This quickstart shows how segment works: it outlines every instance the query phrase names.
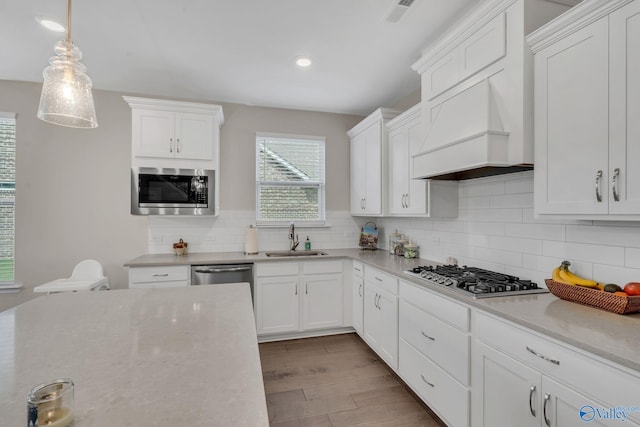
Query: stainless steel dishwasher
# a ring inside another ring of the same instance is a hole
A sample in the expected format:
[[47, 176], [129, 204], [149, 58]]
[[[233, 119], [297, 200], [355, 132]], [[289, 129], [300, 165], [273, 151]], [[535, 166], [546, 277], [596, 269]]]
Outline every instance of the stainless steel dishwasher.
[[193, 265], [191, 268], [191, 286], [202, 285], [229, 283], [248, 282], [250, 285], [252, 300], [254, 295], [253, 274], [253, 264], [227, 264], [205, 265]]

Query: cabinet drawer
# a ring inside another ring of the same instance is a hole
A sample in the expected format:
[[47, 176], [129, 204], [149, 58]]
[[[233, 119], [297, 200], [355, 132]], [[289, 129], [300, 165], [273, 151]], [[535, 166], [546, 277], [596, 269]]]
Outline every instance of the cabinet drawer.
[[470, 320], [469, 308], [432, 292], [427, 289], [416, 286], [404, 281], [400, 281], [400, 297], [443, 321], [452, 325], [464, 331], [469, 331], [469, 324]]
[[391, 293], [395, 296], [399, 295], [398, 294], [398, 279], [391, 275], [369, 266], [365, 270], [365, 280]]
[[190, 267], [185, 265], [183, 266], [165, 266], [143, 267], [135, 267], [130, 269], [129, 274], [129, 280], [130, 284], [137, 283], [178, 282], [184, 281], [188, 285]]
[[269, 262], [267, 263], [259, 263], [255, 264], [256, 276], [257, 277], [283, 276], [294, 275], [299, 275], [299, 262]]
[[343, 261], [340, 259], [336, 260], [307, 261], [302, 263], [302, 270], [303, 274], [312, 274], [335, 273], [341, 273], [343, 270]]
[[[637, 393], [640, 375], [614, 363], [600, 359], [596, 356], [577, 349], [573, 349], [515, 325], [509, 324], [478, 311], [474, 318], [474, 336], [501, 351], [510, 355], [549, 376], [601, 401], [614, 406], [637, 406]], [[640, 419], [640, 413], [629, 413], [630, 418]], [[538, 353], [537, 357], [532, 351]]]
[[399, 371], [401, 376], [411, 387], [429, 406], [437, 414], [449, 425], [458, 427], [469, 425], [470, 392], [467, 388], [463, 386], [402, 339], [399, 339]]
[[447, 324], [406, 302], [401, 299], [399, 310], [399, 336], [464, 385], [469, 385], [470, 338], [467, 334]]
[[364, 264], [358, 261], [353, 261], [353, 267], [352, 265], [353, 274], [354, 276], [362, 278], [364, 277]]

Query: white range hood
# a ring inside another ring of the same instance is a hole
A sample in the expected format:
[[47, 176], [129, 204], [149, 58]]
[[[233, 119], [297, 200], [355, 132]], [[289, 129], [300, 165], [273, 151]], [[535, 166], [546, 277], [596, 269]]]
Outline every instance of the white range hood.
[[462, 179], [511, 172], [523, 169], [530, 169], [531, 165], [514, 165], [509, 162], [509, 131], [504, 128], [493, 93], [490, 81], [485, 79], [445, 101], [431, 112], [431, 122], [424, 142], [419, 152], [412, 156], [412, 178]]

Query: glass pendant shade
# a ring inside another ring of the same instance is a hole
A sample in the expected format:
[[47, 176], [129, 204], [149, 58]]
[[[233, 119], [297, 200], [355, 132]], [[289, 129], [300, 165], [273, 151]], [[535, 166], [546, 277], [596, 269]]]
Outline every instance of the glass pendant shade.
[[86, 73], [86, 67], [80, 62], [82, 55], [79, 49], [69, 40], [57, 42], [54, 49], [56, 56], [51, 57], [49, 61], [50, 65], [43, 72], [44, 80], [37, 117], [43, 121], [58, 125], [77, 128], [94, 128], [98, 126], [92, 94], [92, 81]]

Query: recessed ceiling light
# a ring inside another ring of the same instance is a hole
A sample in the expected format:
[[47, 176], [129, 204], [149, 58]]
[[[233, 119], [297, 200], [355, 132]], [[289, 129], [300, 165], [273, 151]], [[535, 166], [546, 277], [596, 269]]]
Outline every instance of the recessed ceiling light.
[[61, 24], [55, 20], [51, 18], [39, 16], [38, 15], [35, 19], [37, 22], [45, 28], [51, 31], [61, 33], [66, 31], [65, 27]]
[[310, 66], [312, 64], [312, 60], [308, 57], [300, 56], [298, 57], [297, 57], [295, 62], [297, 66], [305, 68]]

